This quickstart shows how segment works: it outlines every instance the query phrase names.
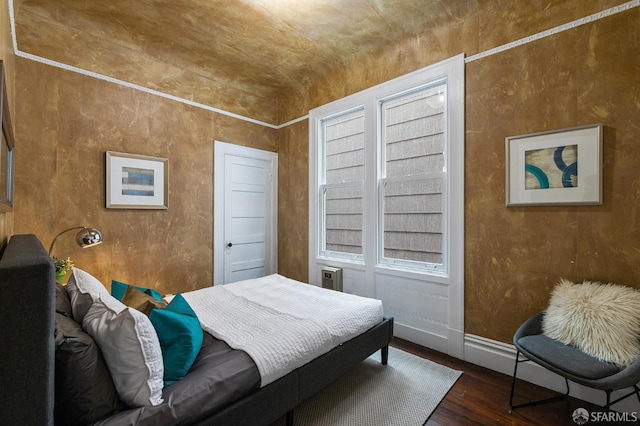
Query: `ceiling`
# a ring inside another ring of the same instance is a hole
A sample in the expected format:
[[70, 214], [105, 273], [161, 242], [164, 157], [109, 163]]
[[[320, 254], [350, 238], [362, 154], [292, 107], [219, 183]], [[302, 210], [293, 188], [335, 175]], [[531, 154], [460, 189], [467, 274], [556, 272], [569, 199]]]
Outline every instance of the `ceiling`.
[[214, 107], [220, 104], [220, 97], [237, 97], [238, 111], [242, 112], [241, 103], [303, 89], [309, 82], [378, 48], [397, 39], [415, 34], [441, 22], [465, 14], [469, 0], [131, 0], [93, 1], [89, 0], [14, 0], [18, 50]]

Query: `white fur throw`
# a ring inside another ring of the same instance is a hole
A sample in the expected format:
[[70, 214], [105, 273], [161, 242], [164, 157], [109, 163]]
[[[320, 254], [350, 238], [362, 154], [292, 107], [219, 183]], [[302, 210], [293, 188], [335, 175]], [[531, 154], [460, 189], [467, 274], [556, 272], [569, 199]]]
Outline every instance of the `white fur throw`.
[[543, 318], [543, 333], [549, 337], [578, 348], [588, 354], [601, 360], [625, 367], [632, 363], [640, 354], [640, 291], [625, 286], [584, 281], [581, 285], [562, 279], [553, 290], [548, 308]]

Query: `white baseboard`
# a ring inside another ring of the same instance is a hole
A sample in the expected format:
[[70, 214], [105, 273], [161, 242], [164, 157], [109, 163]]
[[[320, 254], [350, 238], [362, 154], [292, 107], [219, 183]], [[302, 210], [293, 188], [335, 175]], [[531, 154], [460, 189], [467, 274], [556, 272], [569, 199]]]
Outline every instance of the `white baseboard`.
[[[465, 333], [464, 340], [464, 360], [483, 367], [511, 376], [513, 375], [516, 351], [515, 346], [478, 336]], [[519, 364], [517, 374], [518, 378], [552, 390], [564, 393], [566, 389], [564, 379], [559, 376], [532, 362], [527, 362]], [[604, 391], [594, 389], [570, 382], [570, 395], [578, 399], [602, 406], [606, 403], [606, 397]], [[618, 412], [640, 413], [640, 403], [636, 397], [630, 397], [611, 407]], [[630, 388], [612, 393], [612, 400], [634, 389]]]
[[430, 348], [443, 353], [448, 353], [448, 344], [446, 336], [442, 336], [412, 327], [404, 325], [400, 323], [394, 322], [394, 336], [416, 343], [422, 346]]

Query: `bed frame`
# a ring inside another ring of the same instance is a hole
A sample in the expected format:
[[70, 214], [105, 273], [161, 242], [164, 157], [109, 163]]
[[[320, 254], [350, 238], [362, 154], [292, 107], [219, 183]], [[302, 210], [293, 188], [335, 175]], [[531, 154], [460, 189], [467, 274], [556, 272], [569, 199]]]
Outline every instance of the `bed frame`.
[[[0, 338], [2, 342], [0, 370], [0, 424], [40, 425], [54, 425], [54, 376], [55, 272], [51, 259], [38, 239], [33, 235], [14, 235], [0, 254]], [[380, 324], [270, 384], [253, 392], [218, 412], [204, 416], [195, 424], [204, 425], [268, 425], [286, 415], [287, 425], [293, 425], [293, 411], [296, 406], [316, 393], [375, 352], [380, 348], [382, 364], [387, 364], [388, 347], [393, 338], [393, 317], [385, 317]]]
[[0, 339], [4, 343], [0, 350], [0, 398], [0, 424], [13, 425], [54, 425], [54, 355], [55, 297], [55, 270], [50, 257], [34, 235], [17, 235], [12, 237], [1, 254], [0, 265]]
[[277, 420], [286, 414], [286, 426], [293, 426], [293, 411], [295, 407], [340, 377], [379, 349], [381, 350], [381, 362], [386, 366], [388, 359], [388, 346], [393, 338], [393, 317], [385, 317], [382, 323], [295, 370], [278, 380], [252, 393], [199, 423], [203, 425], [268, 425]]

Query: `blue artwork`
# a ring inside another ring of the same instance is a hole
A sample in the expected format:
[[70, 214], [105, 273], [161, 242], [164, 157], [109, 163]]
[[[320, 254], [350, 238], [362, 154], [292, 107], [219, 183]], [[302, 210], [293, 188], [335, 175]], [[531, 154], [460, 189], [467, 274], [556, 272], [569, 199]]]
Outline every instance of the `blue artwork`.
[[577, 145], [568, 145], [553, 148], [549, 148], [527, 151], [525, 153], [525, 189], [529, 190], [538, 189], [563, 188], [578, 187], [578, 151]]
[[122, 167], [122, 195], [135, 196], [147, 196], [154, 197], [154, 169], [144, 169], [128, 167]]

